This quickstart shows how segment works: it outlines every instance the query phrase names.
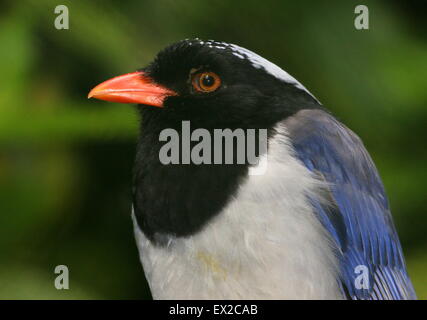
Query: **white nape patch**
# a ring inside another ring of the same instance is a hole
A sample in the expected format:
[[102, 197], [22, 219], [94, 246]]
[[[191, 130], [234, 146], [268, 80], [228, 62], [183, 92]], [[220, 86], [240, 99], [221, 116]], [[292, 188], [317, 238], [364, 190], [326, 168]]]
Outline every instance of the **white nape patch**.
[[295, 158], [284, 127], [277, 127], [279, 132], [271, 141], [268, 152], [268, 167], [265, 175], [249, 175], [229, 204], [199, 232], [186, 238], [171, 238], [167, 246], [163, 247], [154, 246], [142, 233], [134, 220], [136, 239], [146, 276], [154, 299], [343, 299], [338, 283], [338, 263], [333, 252], [332, 240], [315, 215], [306, 195], [316, 194], [323, 185]]
[[207, 44], [210, 47], [212, 47], [223, 50], [227, 49], [230, 50], [233, 55], [241, 59], [245, 59], [251, 62], [254, 67], [258, 69], [262, 69], [273, 76], [285, 82], [293, 85], [297, 88], [306, 92], [311, 96], [317, 101], [318, 101], [316, 97], [310, 92], [299, 82], [287, 72], [271, 62], [257, 54], [247, 49], [234, 44], [231, 44], [223, 42], [218, 42], [211, 40], [205, 42], [198, 39], [194, 39], [201, 45]]
[[244, 58], [246, 57], [241, 54], [237, 52], [232, 52], [233, 55], [241, 59], [246, 59]]

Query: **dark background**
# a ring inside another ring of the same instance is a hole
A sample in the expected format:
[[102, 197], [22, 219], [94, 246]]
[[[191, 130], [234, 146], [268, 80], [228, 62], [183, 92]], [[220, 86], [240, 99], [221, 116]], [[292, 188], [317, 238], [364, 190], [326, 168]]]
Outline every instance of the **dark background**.
[[[143, 1], [33, 0], [21, 1], [1, 0], [0, 5], [0, 298], [96, 298], [150, 298], [134, 242], [130, 217], [131, 199], [131, 170], [134, 154], [138, 119], [134, 107], [86, 99], [88, 91], [98, 83], [113, 76], [133, 71], [147, 64], [160, 49], [174, 41], [195, 37], [231, 42], [249, 48], [282, 67], [299, 80], [343, 122], [360, 135], [377, 165], [386, 186], [397, 228], [405, 251], [410, 275], [420, 298], [427, 298], [427, 260], [426, 169], [427, 63], [426, 8], [421, 1], [290, 1], [191, 1], [187, 0]], [[354, 27], [354, 9], [357, 4], [367, 4], [370, 11], [370, 30], [357, 31]], [[59, 291], [54, 288], [54, 266], [66, 264], [70, 271], [70, 290]], [[56, 30], [54, 8], [59, 4], [69, 6], [70, 30]]]

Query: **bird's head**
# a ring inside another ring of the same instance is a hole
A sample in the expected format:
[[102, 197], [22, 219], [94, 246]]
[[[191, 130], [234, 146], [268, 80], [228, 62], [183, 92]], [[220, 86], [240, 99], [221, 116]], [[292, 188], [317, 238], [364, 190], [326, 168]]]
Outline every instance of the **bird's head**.
[[[220, 42], [195, 39], [181, 41], [171, 45], [159, 52], [154, 61], [144, 68], [136, 72], [119, 76], [101, 83], [89, 93], [89, 97], [115, 102], [140, 104], [143, 115], [159, 112], [162, 118], [179, 121], [189, 120], [203, 127], [221, 128], [228, 127], [253, 128], [268, 127], [300, 109], [318, 106], [317, 100], [299, 83], [282, 69], [258, 55], [237, 45]], [[162, 108], [148, 108], [144, 106], [153, 106]]]
[[[236, 163], [239, 139], [233, 139], [232, 165], [219, 165], [215, 162], [216, 148], [215, 138], [203, 140], [202, 146], [208, 145], [213, 152], [204, 154], [209, 160], [201, 165], [192, 162], [184, 164], [184, 155], [193, 154], [184, 147], [184, 140], [192, 146], [200, 143], [185, 135], [181, 127], [184, 121], [191, 121], [191, 129], [203, 128], [210, 132], [220, 129], [266, 129], [269, 137], [273, 136], [275, 125], [300, 109], [319, 107], [318, 102], [304, 87], [282, 69], [258, 55], [236, 45], [213, 41], [203, 41], [197, 39], [181, 41], [171, 45], [160, 52], [151, 64], [136, 72], [116, 77], [98, 85], [89, 93], [89, 97], [121, 103], [136, 103], [142, 115], [142, 119], [134, 171], [134, 212], [139, 225], [146, 235], [155, 242], [163, 242], [156, 234], [188, 235], [196, 232], [212, 217], [219, 213], [227, 201], [237, 192], [240, 181], [246, 177], [250, 162]], [[161, 160], [161, 149], [170, 144], [159, 139], [164, 129], [173, 129], [180, 134], [183, 142], [171, 140], [178, 148], [179, 161], [174, 165], [165, 165]], [[254, 139], [254, 150], [257, 156], [264, 150], [261, 139]], [[220, 163], [225, 163], [225, 146], [220, 144]]]

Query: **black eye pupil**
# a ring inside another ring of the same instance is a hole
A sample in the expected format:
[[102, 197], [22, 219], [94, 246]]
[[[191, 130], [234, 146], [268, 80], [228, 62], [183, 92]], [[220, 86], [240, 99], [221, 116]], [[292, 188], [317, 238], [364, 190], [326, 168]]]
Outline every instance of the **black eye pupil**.
[[204, 75], [202, 79], [202, 82], [203, 86], [208, 87], [209, 87], [213, 86], [215, 82], [215, 78], [213, 76], [209, 75]]

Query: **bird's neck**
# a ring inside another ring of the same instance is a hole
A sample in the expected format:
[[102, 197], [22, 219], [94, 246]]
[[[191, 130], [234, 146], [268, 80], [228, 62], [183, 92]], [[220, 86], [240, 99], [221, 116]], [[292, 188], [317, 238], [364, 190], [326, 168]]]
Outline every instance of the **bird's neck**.
[[[237, 164], [234, 156], [232, 164], [205, 164], [183, 163], [181, 155], [188, 151], [182, 149], [184, 140], [189, 138], [184, 136], [182, 118], [175, 118], [173, 113], [162, 110], [145, 109], [142, 115], [140, 134], [134, 170], [134, 181], [133, 200], [136, 219], [140, 227], [147, 237], [156, 242], [161, 242], [169, 236], [187, 236], [196, 233], [221, 211], [237, 192], [240, 185], [248, 175], [249, 163]], [[223, 128], [209, 121], [209, 117], [189, 120], [191, 129], [204, 128], [214, 137], [213, 131], [220, 129], [243, 129], [246, 135], [248, 128], [256, 128], [257, 157], [264, 149], [260, 148], [259, 130], [266, 130], [267, 141], [275, 134], [274, 128], [278, 121], [273, 119], [281, 120], [287, 116], [286, 112], [280, 115], [279, 107], [271, 107], [271, 112], [277, 112], [272, 118], [266, 117], [259, 125], [248, 122], [235, 123], [230, 122]], [[178, 164], [170, 164], [166, 165], [159, 160], [160, 151], [165, 142], [159, 141], [160, 133], [167, 128], [177, 131], [180, 155]], [[233, 147], [233, 155], [237, 154], [235, 145]], [[212, 139], [209, 143], [213, 146], [216, 140]], [[198, 143], [192, 141], [191, 147]], [[243, 123], [243, 128], [238, 127]]]
[[180, 237], [195, 234], [218, 213], [220, 212], [236, 192], [241, 181], [247, 176], [248, 164], [205, 164], [197, 165], [192, 162], [188, 164], [163, 164], [159, 158], [159, 152], [165, 142], [159, 141], [160, 132], [166, 128], [176, 130], [181, 144], [183, 138], [181, 130], [181, 122], [172, 122], [166, 123], [159, 120], [157, 114], [151, 113], [144, 116], [141, 125], [140, 140], [138, 147], [134, 171], [134, 208], [137, 221], [144, 234], [154, 242], [161, 243], [170, 236]]

